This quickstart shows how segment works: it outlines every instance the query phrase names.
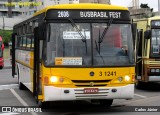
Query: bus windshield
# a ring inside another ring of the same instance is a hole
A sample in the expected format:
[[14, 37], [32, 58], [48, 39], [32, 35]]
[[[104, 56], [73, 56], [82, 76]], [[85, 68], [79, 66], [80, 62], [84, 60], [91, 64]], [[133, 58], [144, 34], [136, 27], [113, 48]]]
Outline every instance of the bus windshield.
[[160, 57], [160, 29], [152, 29], [151, 43], [151, 56], [156, 57]]
[[0, 42], [0, 57], [2, 57], [2, 42]]
[[[48, 66], [57, 66], [55, 65], [62, 66], [70, 66], [74, 65], [81, 66], [124, 66], [134, 64], [132, 38], [131, 25], [129, 24], [113, 24], [109, 25], [111, 27], [107, 27], [108, 25], [107, 23], [75, 23], [76, 27], [78, 28], [79, 32], [77, 30], [71, 23], [50, 23], [48, 26], [48, 32], [47, 41], [44, 53], [45, 60], [45, 64]], [[84, 39], [85, 37], [85, 42], [83, 41]]]

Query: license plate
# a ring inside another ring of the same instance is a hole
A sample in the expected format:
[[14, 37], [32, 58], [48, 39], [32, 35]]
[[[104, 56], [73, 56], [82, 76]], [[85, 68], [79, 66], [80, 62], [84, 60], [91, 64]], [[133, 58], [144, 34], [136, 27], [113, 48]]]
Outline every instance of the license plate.
[[93, 94], [98, 93], [99, 89], [98, 91], [98, 88], [84, 88], [84, 93], [87, 94]]

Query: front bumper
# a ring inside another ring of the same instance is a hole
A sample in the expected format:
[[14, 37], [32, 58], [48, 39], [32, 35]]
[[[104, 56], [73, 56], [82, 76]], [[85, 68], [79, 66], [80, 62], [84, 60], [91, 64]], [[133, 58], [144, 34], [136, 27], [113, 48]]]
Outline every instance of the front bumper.
[[[115, 87], [98, 87], [99, 91], [98, 93], [94, 94], [85, 94], [84, 92], [84, 88], [62, 88], [51, 86], [44, 86], [44, 101], [53, 101], [70, 100], [82, 100], [99, 99], [132, 99], [134, 95], [134, 84], [128, 84], [130, 85]], [[112, 89], [117, 89], [117, 92], [112, 92]], [[69, 93], [64, 93], [64, 90], [69, 90]]]
[[149, 81], [152, 82], [160, 82], [160, 76], [149, 76]]

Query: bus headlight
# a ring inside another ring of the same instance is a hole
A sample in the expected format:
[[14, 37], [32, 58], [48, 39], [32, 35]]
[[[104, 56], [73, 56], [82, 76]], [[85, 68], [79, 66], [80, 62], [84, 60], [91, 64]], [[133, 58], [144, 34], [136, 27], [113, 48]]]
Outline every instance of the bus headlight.
[[56, 83], [58, 80], [59, 79], [55, 76], [51, 76], [50, 79], [51, 84], [52, 83]]
[[151, 72], [156, 72], [156, 69], [151, 69]]
[[127, 82], [130, 81], [130, 78], [127, 74], [124, 78], [126, 82], [127, 80]]
[[58, 76], [52, 76], [48, 79], [51, 81], [48, 81], [52, 84], [72, 84], [71, 80], [67, 78]]
[[159, 73], [160, 71], [159, 67], [158, 69], [150, 69], [150, 72], [153, 73]]

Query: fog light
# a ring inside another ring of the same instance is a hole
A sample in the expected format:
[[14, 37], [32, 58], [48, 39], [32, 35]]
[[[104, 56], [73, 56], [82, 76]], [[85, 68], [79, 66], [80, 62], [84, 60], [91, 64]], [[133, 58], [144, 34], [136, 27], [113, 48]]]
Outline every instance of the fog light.
[[56, 76], [51, 76], [50, 79], [50, 81], [55, 83], [56, 81], [57, 83], [58, 79]]
[[64, 93], [69, 93], [69, 90], [64, 90]]
[[117, 89], [112, 89], [112, 92], [117, 92]]
[[118, 81], [121, 82], [122, 82], [123, 78], [122, 77], [118, 77]]
[[59, 81], [59, 82], [63, 83], [64, 82], [64, 78], [60, 78]]

